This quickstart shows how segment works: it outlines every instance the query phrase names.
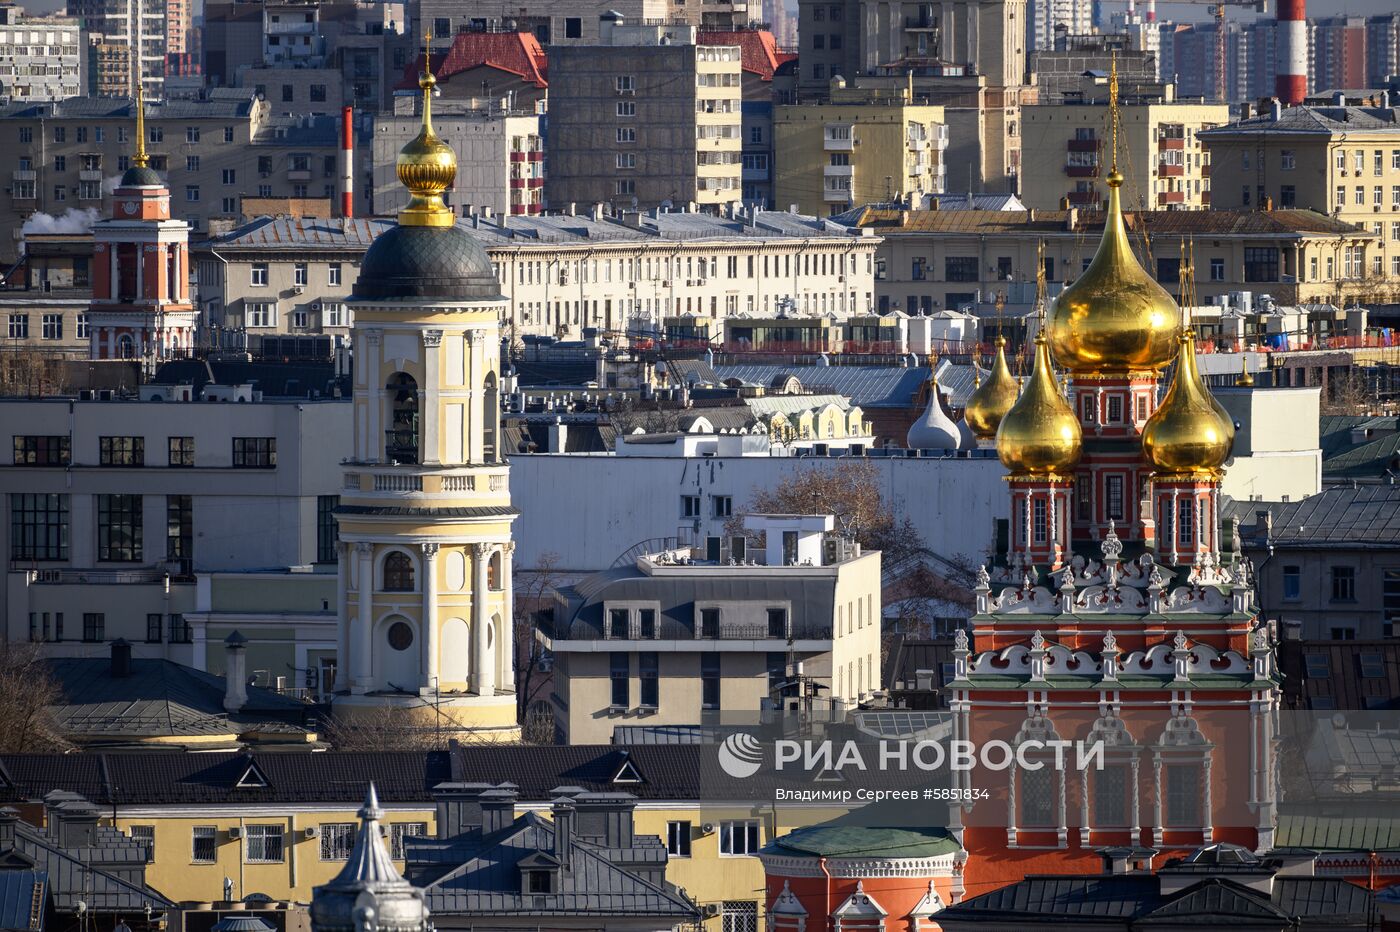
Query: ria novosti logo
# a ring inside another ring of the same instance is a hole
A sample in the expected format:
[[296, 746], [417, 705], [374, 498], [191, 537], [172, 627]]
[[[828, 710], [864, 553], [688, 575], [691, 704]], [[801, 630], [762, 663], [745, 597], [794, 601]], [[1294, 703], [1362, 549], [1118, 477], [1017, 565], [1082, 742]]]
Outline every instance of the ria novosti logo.
[[729, 776], [736, 779], [746, 779], [755, 775], [763, 765], [763, 748], [758, 739], [746, 732], [736, 732], [726, 737], [718, 749], [718, 758], [721, 769]]

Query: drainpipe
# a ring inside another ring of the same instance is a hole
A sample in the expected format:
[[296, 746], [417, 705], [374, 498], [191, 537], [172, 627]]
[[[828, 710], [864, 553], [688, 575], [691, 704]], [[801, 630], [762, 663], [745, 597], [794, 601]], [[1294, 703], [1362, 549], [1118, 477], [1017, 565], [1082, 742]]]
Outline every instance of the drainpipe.
[[826, 857], [818, 857], [818, 867], [825, 879], [824, 907], [826, 927], [830, 927], [832, 921], [831, 916], [832, 911], [831, 902], [831, 876], [826, 866]]

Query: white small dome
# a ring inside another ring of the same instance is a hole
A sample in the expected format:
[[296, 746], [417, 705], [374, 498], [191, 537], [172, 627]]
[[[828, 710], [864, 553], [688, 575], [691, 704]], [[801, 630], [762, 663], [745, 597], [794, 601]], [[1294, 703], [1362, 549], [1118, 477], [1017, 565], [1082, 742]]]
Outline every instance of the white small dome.
[[964, 437], [959, 425], [952, 420], [943, 408], [936, 378], [930, 380], [929, 400], [923, 415], [911, 425], [906, 437], [906, 446], [911, 449], [948, 450], [965, 448]]

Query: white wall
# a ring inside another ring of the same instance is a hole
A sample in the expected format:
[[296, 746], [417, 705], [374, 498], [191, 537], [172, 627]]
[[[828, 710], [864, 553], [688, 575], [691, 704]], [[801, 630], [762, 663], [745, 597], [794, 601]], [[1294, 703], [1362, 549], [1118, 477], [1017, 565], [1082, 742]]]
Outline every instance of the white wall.
[[[691, 528], [693, 523], [681, 517], [681, 495], [702, 495], [701, 535], [722, 533], [724, 519], [713, 518], [712, 495], [732, 496], [734, 514], [742, 513], [756, 489], [771, 489], [798, 470], [839, 468], [848, 459], [757, 457], [706, 457], [690, 459], [592, 454], [536, 454], [511, 457], [511, 499], [522, 512], [515, 525], [516, 567], [525, 571], [537, 566], [541, 555], [552, 550], [559, 555], [558, 569], [584, 573], [609, 567], [617, 557], [644, 539], [675, 536], [679, 527]], [[897, 517], [908, 515], [930, 549], [946, 556], [964, 554], [979, 563], [993, 543], [994, 519], [1008, 517], [1009, 505], [1000, 461], [991, 459], [941, 459], [871, 458], [879, 478], [882, 497], [892, 505]]]

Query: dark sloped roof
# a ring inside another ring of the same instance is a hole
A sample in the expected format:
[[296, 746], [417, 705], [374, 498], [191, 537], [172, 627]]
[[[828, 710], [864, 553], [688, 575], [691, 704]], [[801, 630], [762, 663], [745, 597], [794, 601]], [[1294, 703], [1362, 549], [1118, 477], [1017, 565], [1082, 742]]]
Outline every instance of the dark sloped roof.
[[1164, 904], [1138, 917], [1135, 924], [1201, 924], [1218, 925], [1223, 918], [1232, 926], [1262, 924], [1277, 928], [1289, 918], [1271, 902], [1269, 897], [1230, 881], [1219, 878], [1210, 878], [1169, 900]]
[[1330, 488], [1296, 502], [1229, 501], [1224, 507], [1222, 517], [1227, 522], [1233, 517], [1240, 519], [1242, 533], [1256, 527], [1258, 511], [1267, 510], [1272, 515], [1271, 540], [1276, 547], [1400, 547], [1400, 486], [1379, 485], [1356, 488]]
[[521, 799], [552, 799], [554, 787], [574, 785], [592, 791], [616, 791], [620, 787], [612, 782], [625, 761], [631, 764], [642, 777], [642, 782], [626, 784], [625, 790], [640, 798], [699, 798], [701, 761], [714, 760], [713, 748], [693, 745], [653, 745], [624, 748], [605, 745], [539, 746], [462, 746], [454, 756], [454, 781], [495, 783], [505, 776], [518, 785]]
[[[867, 208], [851, 218], [852, 225], [871, 228], [880, 235], [941, 234], [1039, 233], [1044, 235], [1091, 236], [1101, 233], [1104, 221], [1101, 213], [1077, 213], [1077, 226], [1072, 230], [1067, 227], [1068, 211], [1036, 211], [1033, 220], [1027, 220], [1025, 212], [992, 210], [930, 211], [904, 211]], [[1144, 211], [1124, 214], [1129, 230], [1145, 229], [1154, 236], [1307, 235], [1372, 235], [1361, 229], [1311, 210], [1289, 209], [1263, 211], [1231, 210]]]
[[[122, 878], [94, 864], [96, 852], [86, 848], [81, 859], [56, 844], [44, 834], [22, 822], [16, 822], [15, 852], [48, 876], [49, 894], [54, 907], [63, 912], [74, 912], [80, 899], [91, 913], [139, 913], [147, 903], [157, 910], [171, 909], [175, 904], [147, 885]], [[115, 867], [124, 860], [120, 851], [116, 851], [117, 858], [107, 860]], [[141, 853], [133, 849], [130, 853], [133, 860]], [[129, 839], [117, 839], [119, 848], [122, 841], [130, 843]]]
[[33, 925], [33, 908], [37, 886], [39, 903], [45, 902], [47, 897], [48, 875], [46, 870], [0, 869], [0, 930], [30, 930], [42, 932], [44, 925], [44, 909], [39, 909], [37, 926]]
[[[474, 916], [491, 915], [616, 915], [665, 917], [674, 921], [699, 919], [698, 911], [674, 889], [652, 883], [612, 862], [590, 843], [574, 840], [570, 858], [570, 870], [557, 872], [555, 893], [523, 895], [519, 873], [521, 862], [538, 853], [550, 852], [554, 844], [554, 826], [536, 813], [526, 813], [509, 828], [488, 839], [469, 860], [427, 886], [426, 897], [430, 911], [438, 916], [466, 913]], [[648, 841], [638, 837], [638, 847]]]
[[1138, 915], [1158, 902], [1159, 890], [1157, 878], [1149, 875], [1083, 876], [1034, 876], [983, 895], [971, 898], [940, 913], [940, 920], [973, 920], [992, 917], [1029, 918], [1125, 919]]
[[484, 248], [462, 226], [436, 227], [396, 225], [378, 236], [365, 252], [354, 288], [353, 299], [363, 301], [427, 299], [456, 299], [488, 301], [504, 300], [490, 260]]
[[1277, 117], [1269, 112], [1197, 133], [1208, 141], [1236, 136], [1271, 135], [1295, 133], [1329, 135], [1384, 131], [1393, 133], [1397, 128], [1396, 111], [1391, 108], [1339, 106], [1295, 106], [1283, 108]]
[[1372, 909], [1372, 896], [1363, 888], [1352, 883], [1330, 878], [1300, 877], [1280, 877], [1275, 879], [1273, 898], [1281, 912], [1291, 917], [1322, 917], [1326, 920], [1340, 924], [1349, 920], [1359, 925], [1370, 921]]

